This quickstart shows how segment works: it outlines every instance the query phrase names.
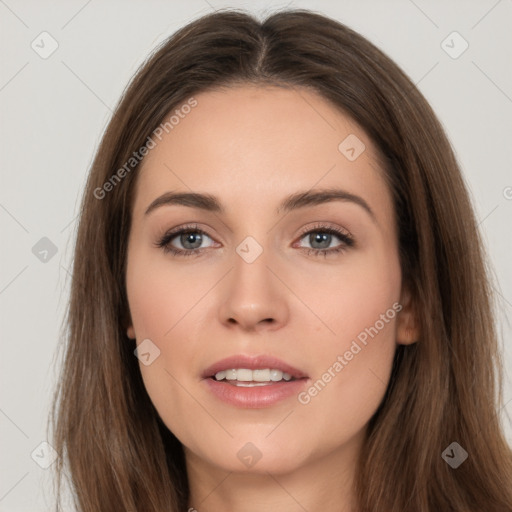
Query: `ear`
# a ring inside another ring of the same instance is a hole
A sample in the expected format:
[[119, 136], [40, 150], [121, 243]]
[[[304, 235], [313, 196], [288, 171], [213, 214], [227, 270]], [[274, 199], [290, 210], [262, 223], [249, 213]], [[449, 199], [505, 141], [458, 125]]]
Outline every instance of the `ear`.
[[133, 325], [130, 312], [128, 307], [126, 307], [123, 311], [121, 323], [121, 329], [124, 329], [128, 338], [131, 339], [136, 339], [135, 331]]
[[399, 344], [408, 345], [417, 342], [420, 336], [419, 321], [414, 300], [412, 295], [408, 286], [403, 285], [400, 300], [400, 304], [402, 307], [397, 316], [396, 333], [396, 342]]

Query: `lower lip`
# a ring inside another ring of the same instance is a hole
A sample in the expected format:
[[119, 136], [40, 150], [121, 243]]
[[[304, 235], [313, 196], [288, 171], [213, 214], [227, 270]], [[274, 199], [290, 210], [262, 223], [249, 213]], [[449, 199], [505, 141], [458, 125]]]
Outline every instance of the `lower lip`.
[[223, 381], [217, 381], [211, 378], [205, 378], [205, 382], [211, 392], [223, 401], [231, 405], [243, 408], [262, 408], [269, 407], [294, 395], [297, 396], [305, 386], [308, 379], [304, 378], [290, 381], [281, 381], [262, 386], [244, 387], [233, 385]]

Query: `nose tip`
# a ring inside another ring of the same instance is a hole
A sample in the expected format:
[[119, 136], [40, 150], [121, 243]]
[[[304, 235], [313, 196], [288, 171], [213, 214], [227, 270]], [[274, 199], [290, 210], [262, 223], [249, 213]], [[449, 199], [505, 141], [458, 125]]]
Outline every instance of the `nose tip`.
[[251, 330], [265, 328], [276, 328], [277, 324], [285, 324], [289, 314], [285, 296], [279, 280], [276, 280], [274, 273], [268, 268], [265, 256], [262, 254], [257, 260], [249, 264], [243, 258], [237, 259], [235, 272], [224, 282], [223, 287], [225, 295], [219, 311], [221, 321], [230, 326], [238, 325], [245, 330]]

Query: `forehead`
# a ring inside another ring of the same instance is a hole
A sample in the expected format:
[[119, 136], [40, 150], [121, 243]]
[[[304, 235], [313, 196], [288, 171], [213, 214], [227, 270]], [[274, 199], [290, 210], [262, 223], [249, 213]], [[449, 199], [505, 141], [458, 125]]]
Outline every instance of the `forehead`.
[[171, 190], [206, 192], [225, 199], [227, 205], [267, 209], [271, 202], [278, 203], [284, 194], [315, 187], [343, 187], [355, 193], [365, 192], [381, 195], [386, 186], [379, 163], [379, 155], [371, 140], [357, 123], [316, 92], [303, 88], [264, 87], [251, 85], [233, 87], [206, 91], [193, 95], [197, 105], [192, 109], [175, 107], [172, 128], [168, 129], [145, 158], [139, 171], [135, 209], [140, 210], [158, 195]]

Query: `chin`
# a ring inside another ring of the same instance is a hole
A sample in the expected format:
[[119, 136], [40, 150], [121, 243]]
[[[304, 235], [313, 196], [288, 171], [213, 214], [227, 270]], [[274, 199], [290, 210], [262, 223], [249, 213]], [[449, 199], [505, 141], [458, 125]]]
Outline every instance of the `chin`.
[[292, 472], [307, 462], [304, 456], [299, 457], [298, 449], [291, 444], [281, 442], [277, 444], [264, 439], [257, 439], [249, 442], [245, 436], [242, 440], [231, 440], [224, 444], [211, 445], [195, 451], [196, 456], [225, 471], [238, 473], [259, 475], [274, 474], [283, 474]]

